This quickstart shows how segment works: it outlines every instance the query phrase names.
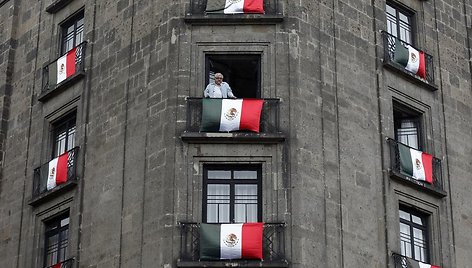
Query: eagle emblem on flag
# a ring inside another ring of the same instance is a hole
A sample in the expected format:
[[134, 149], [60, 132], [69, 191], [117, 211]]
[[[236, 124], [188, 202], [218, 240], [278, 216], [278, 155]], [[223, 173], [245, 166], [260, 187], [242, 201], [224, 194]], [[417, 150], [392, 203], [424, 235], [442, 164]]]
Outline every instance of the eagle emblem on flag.
[[53, 167], [50, 171], [49, 177], [52, 178], [54, 177], [55, 173], [55, 168]]
[[224, 242], [226, 246], [231, 247], [233, 247], [237, 245], [239, 241], [239, 240], [236, 234], [232, 233], [228, 234], [223, 242]]
[[410, 56], [412, 62], [415, 63], [419, 60], [418, 59], [415, 53], [411, 53]]
[[61, 74], [63, 74], [65, 69], [65, 65], [63, 64], [61, 64], [59, 72]]
[[422, 169], [422, 165], [420, 160], [417, 158], [415, 160], [415, 165], [417, 170], [421, 170]]
[[227, 120], [231, 121], [235, 119], [238, 115], [238, 111], [237, 109], [233, 107], [233, 108], [228, 109], [226, 113], [224, 115]]

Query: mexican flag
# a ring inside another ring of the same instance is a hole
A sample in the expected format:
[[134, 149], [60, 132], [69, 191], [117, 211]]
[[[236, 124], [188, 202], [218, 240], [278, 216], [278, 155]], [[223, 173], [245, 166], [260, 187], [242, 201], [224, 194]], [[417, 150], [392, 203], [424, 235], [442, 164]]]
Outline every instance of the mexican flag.
[[73, 75], [76, 71], [76, 63], [79, 56], [77, 52], [78, 52], [77, 47], [75, 47], [69, 51], [64, 55], [57, 60], [55, 64], [49, 65], [49, 83], [52, 85], [58, 84]]
[[420, 262], [410, 259], [410, 261], [409, 259], [410, 265], [407, 267], [416, 268], [440, 268], [440, 266], [437, 266]]
[[264, 13], [263, 4], [263, 0], [207, 0], [206, 13], [222, 13], [226, 14], [247, 13]]
[[54, 159], [49, 162], [49, 168], [47, 182], [47, 190], [50, 190], [56, 187], [56, 186], [66, 182], [67, 181], [68, 165], [68, 152], [67, 152]]
[[260, 128], [260, 118], [263, 104], [263, 100], [259, 99], [202, 99], [202, 116], [201, 131], [208, 132], [215, 131], [226, 132], [238, 130], [249, 130], [258, 133]]
[[58, 263], [57, 263], [50, 267], [53, 268], [61, 268], [62, 267], [62, 263], [60, 262]]
[[263, 223], [224, 224], [206, 224], [202, 223], [200, 226], [200, 260], [207, 260], [232, 259], [262, 259], [263, 257], [262, 243], [263, 229]]
[[425, 181], [432, 184], [433, 183], [432, 172], [432, 162], [433, 156], [423, 152], [408, 147], [402, 144], [398, 143], [398, 147], [400, 159], [401, 172], [418, 180]]
[[394, 61], [398, 63], [404, 67], [408, 71], [419, 76], [424, 79], [426, 78], [425, 56], [423, 51], [419, 51], [409, 45], [406, 47], [396, 38], [394, 56]]

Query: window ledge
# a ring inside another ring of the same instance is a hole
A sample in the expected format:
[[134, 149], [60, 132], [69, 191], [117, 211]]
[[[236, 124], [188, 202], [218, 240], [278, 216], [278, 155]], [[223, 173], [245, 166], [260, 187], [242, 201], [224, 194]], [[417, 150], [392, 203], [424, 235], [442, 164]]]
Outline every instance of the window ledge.
[[423, 182], [397, 172], [391, 171], [390, 170], [391, 178], [403, 184], [408, 185], [419, 190], [427, 192], [441, 198], [447, 196], [447, 193], [444, 191], [434, 187], [428, 183]]
[[80, 80], [80, 78], [84, 77], [85, 76], [85, 72], [84, 71], [80, 71], [71, 76], [63, 81], [61, 83], [50, 89], [43, 90], [39, 96], [37, 101], [44, 102], [53, 97], [57, 95], [65, 89]]
[[246, 25], [259, 24], [274, 24], [278, 23], [283, 22], [284, 16], [281, 14], [272, 15], [262, 14], [233, 14], [235, 15], [215, 14], [207, 15], [201, 14], [187, 14], [184, 18], [185, 22], [190, 24], [201, 25], [241, 25], [248, 24]]
[[40, 194], [32, 198], [28, 203], [31, 206], [36, 206], [46, 202], [47, 201], [61, 194], [69, 191], [76, 187], [77, 183], [77, 182], [76, 178], [75, 180], [67, 181], [67, 182], [56, 187], [55, 188]]
[[420, 78], [406, 71], [405, 70], [405, 69], [394, 62], [390, 61], [386, 61], [385, 63], [384, 61], [384, 66], [395, 72], [399, 73], [405, 76], [406, 78], [415, 83], [425, 87], [432, 91], [434, 91], [438, 90], [438, 89], [437, 85], [427, 82], [427, 81]]
[[177, 267], [235, 267], [244, 267], [249, 268], [264, 267], [279, 268], [283, 268], [288, 267], [288, 263], [286, 260], [272, 261], [243, 260], [233, 261], [230, 260], [226, 261], [185, 261], [177, 260]]
[[46, 12], [50, 13], [51, 14], [57, 13], [60, 10], [66, 6], [71, 2], [74, 0], [56, 0], [50, 5], [46, 8]]
[[198, 132], [184, 132], [181, 136], [182, 141], [190, 143], [263, 143], [268, 144], [281, 143], [285, 141], [285, 136], [281, 133], [243, 133], [239, 132], [231, 133], [214, 133], [204, 132], [206, 133]]

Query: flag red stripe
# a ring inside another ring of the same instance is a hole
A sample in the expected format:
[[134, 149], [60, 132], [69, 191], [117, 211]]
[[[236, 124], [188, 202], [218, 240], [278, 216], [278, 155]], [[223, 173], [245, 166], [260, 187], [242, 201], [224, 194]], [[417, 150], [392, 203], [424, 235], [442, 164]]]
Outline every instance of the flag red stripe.
[[245, 13], [264, 13], [263, 4], [263, 0], [244, 0], [243, 11]]
[[425, 55], [423, 51], [419, 51], [419, 56], [420, 60], [419, 65], [417, 72], [417, 75], [423, 78], [424, 79], [426, 79], [425, 61]]
[[56, 183], [56, 185], [58, 185], [66, 182], [67, 180], [67, 173], [68, 169], [67, 166], [68, 158], [68, 154], [67, 152], [59, 156], [57, 164]]
[[61, 268], [61, 263], [60, 262], [55, 264], [50, 268]]
[[422, 155], [422, 159], [425, 175], [425, 177], [426, 181], [432, 184], [433, 183], [432, 166], [432, 162], [433, 156], [425, 153], [423, 151]]
[[245, 223], [242, 227], [242, 239], [241, 259], [262, 259], [263, 257], [262, 243], [263, 227], [263, 223]]
[[76, 47], [75, 47], [68, 52], [67, 51], [66, 62], [66, 77], [69, 77], [75, 73], [76, 69], [76, 61], [75, 63], [76, 55]]
[[259, 133], [260, 123], [260, 118], [263, 104], [263, 100], [257, 99], [243, 99], [241, 111], [240, 130], [249, 130], [254, 132]]

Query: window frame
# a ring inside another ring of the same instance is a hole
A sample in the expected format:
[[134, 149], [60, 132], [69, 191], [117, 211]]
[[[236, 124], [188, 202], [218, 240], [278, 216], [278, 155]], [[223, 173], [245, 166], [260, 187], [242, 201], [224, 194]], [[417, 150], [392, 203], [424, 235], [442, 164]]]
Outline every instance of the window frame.
[[[68, 18], [63, 22], [59, 24], [60, 30], [60, 38], [59, 47], [60, 55], [63, 55], [68, 51], [66, 47], [67, 42], [66, 38], [67, 34], [67, 31], [69, 27], [74, 26], [73, 35], [73, 44], [72, 48], [77, 46], [85, 40], [85, 35], [84, 31], [85, 25], [85, 16], [84, 9], [81, 9]], [[77, 37], [77, 32], [78, 28], [77, 24], [82, 18], [83, 20], [82, 29], [82, 40], [79, 44], [76, 39]]]
[[[51, 144], [52, 142], [51, 151], [51, 160], [66, 152], [76, 147], [77, 123], [77, 114], [75, 110], [65, 115], [51, 124], [51, 130], [50, 128], [51, 136]], [[55, 152], [58, 150], [58, 145], [57, 138], [64, 128], [66, 130], [65, 141], [65, 151], [58, 153]], [[74, 144], [72, 148], [68, 148], [70, 133], [73, 127], [74, 131]]]
[[[50, 267], [50, 266], [64, 261], [68, 259], [69, 251], [69, 246], [70, 238], [69, 240], [70, 232], [70, 215], [69, 210], [65, 212], [60, 214], [50, 219], [44, 221], [44, 241], [43, 261], [44, 267]], [[49, 238], [54, 236], [58, 234], [57, 250], [55, 253], [58, 254], [54, 263], [48, 265], [48, 255]], [[60, 253], [60, 247], [64, 240], [68, 243], [64, 249], [64, 255], [62, 260]], [[68, 219], [67, 225], [61, 227], [61, 222], [66, 219]], [[65, 235], [65, 239], [62, 239], [64, 234], [65, 229], [68, 233]]]
[[[431, 228], [430, 219], [431, 215], [417, 209], [401, 204], [400, 204], [398, 212], [399, 214], [399, 227], [402, 223], [409, 226], [410, 235], [409, 237], [411, 256], [406, 255], [406, 252], [400, 252], [405, 256], [412, 259], [426, 263], [430, 263], [431, 259], [431, 253], [430, 236]], [[424, 236], [424, 259], [419, 258], [416, 256], [414, 242], [415, 237], [414, 235], [413, 228], [421, 230]], [[412, 221], [412, 216], [415, 216], [421, 219], [425, 224], [423, 225], [418, 224]], [[400, 217], [400, 211], [410, 214], [410, 221], [407, 220]], [[402, 246], [401, 227], [400, 230], [399, 236], [400, 244], [400, 248], [402, 251]]]
[[[209, 184], [230, 184], [230, 204], [229, 222], [220, 222], [218, 218], [218, 223], [235, 223], [235, 185], [242, 184], [252, 184], [257, 185], [257, 221], [262, 222], [262, 164], [205, 164], [203, 167], [203, 173], [202, 202], [202, 222], [207, 223], [208, 219], [207, 219], [208, 189]], [[253, 182], [255, 180], [239, 179], [234, 179], [234, 172], [239, 170], [248, 170], [257, 171], [257, 179]], [[208, 179], [208, 170], [231, 170], [231, 179]]]
[[[205, 86], [211, 82], [210, 77], [210, 67], [210, 61], [215, 58], [221, 61], [246, 60], [249, 61], [253, 60], [257, 60], [255, 68], [257, 68], [256, 89], [255, 96], [250, 97], [253, 98], [261, 98], [262, 94], [262, 55], [259, 53], [226, 53], [225, 54], [219, 53], [209, 53], [205, 54]], [[230, 71], [220, 71], [216, 71], [222, 73], [224, 77], [223, 81], [228, 83], [236, 97], [241, 98], [249, 98], [238, 93], [238, 89], [234, 85], [231, 80], [232, 80], [231, 75], [229, 75]]]
[[[394, 135], [394, 139], [398, 142], [400, 142], [398, 130], [401, 128], [401, 124], [405, 119], [414, 123], [417, 129], [417, 134], [416, 132], [417, 140], [418, 145], [416, 149], [420, 151], [424, 151], [425, 144], [424, 135], [425, 132], [424, 127], [424, 113], [418, 110], [416, 110], [398, 102], [393, 101], [393, 119]], [[401, 119], [396, 115], [402, 114]], [[415, 148], [409, 144], [404, 144], [413, 148]]]
[[[387, 25], [387, 29], [386, 29], [388, 33], [394, 35], [388, 31], [388, 25], [389, 21], [388, 16], [387, 6], [389, 6], [395, 10], [395, 23], [397, 27], [397, 31], [395, 36], [402, 41], [414, 46], [416, 45], [416, 12], [413, 10], [400, 3], [392, 1], [386, 1], [385, 10], [386, 21]], [[399, 14], [401, 13], [410, 18], [411, 23], [409, 24], [411, 31], [410, 30], [410, 35], [411, 41], [409, 42], [406, 41], [401, 39], [400, 30], [400, 18]]]

